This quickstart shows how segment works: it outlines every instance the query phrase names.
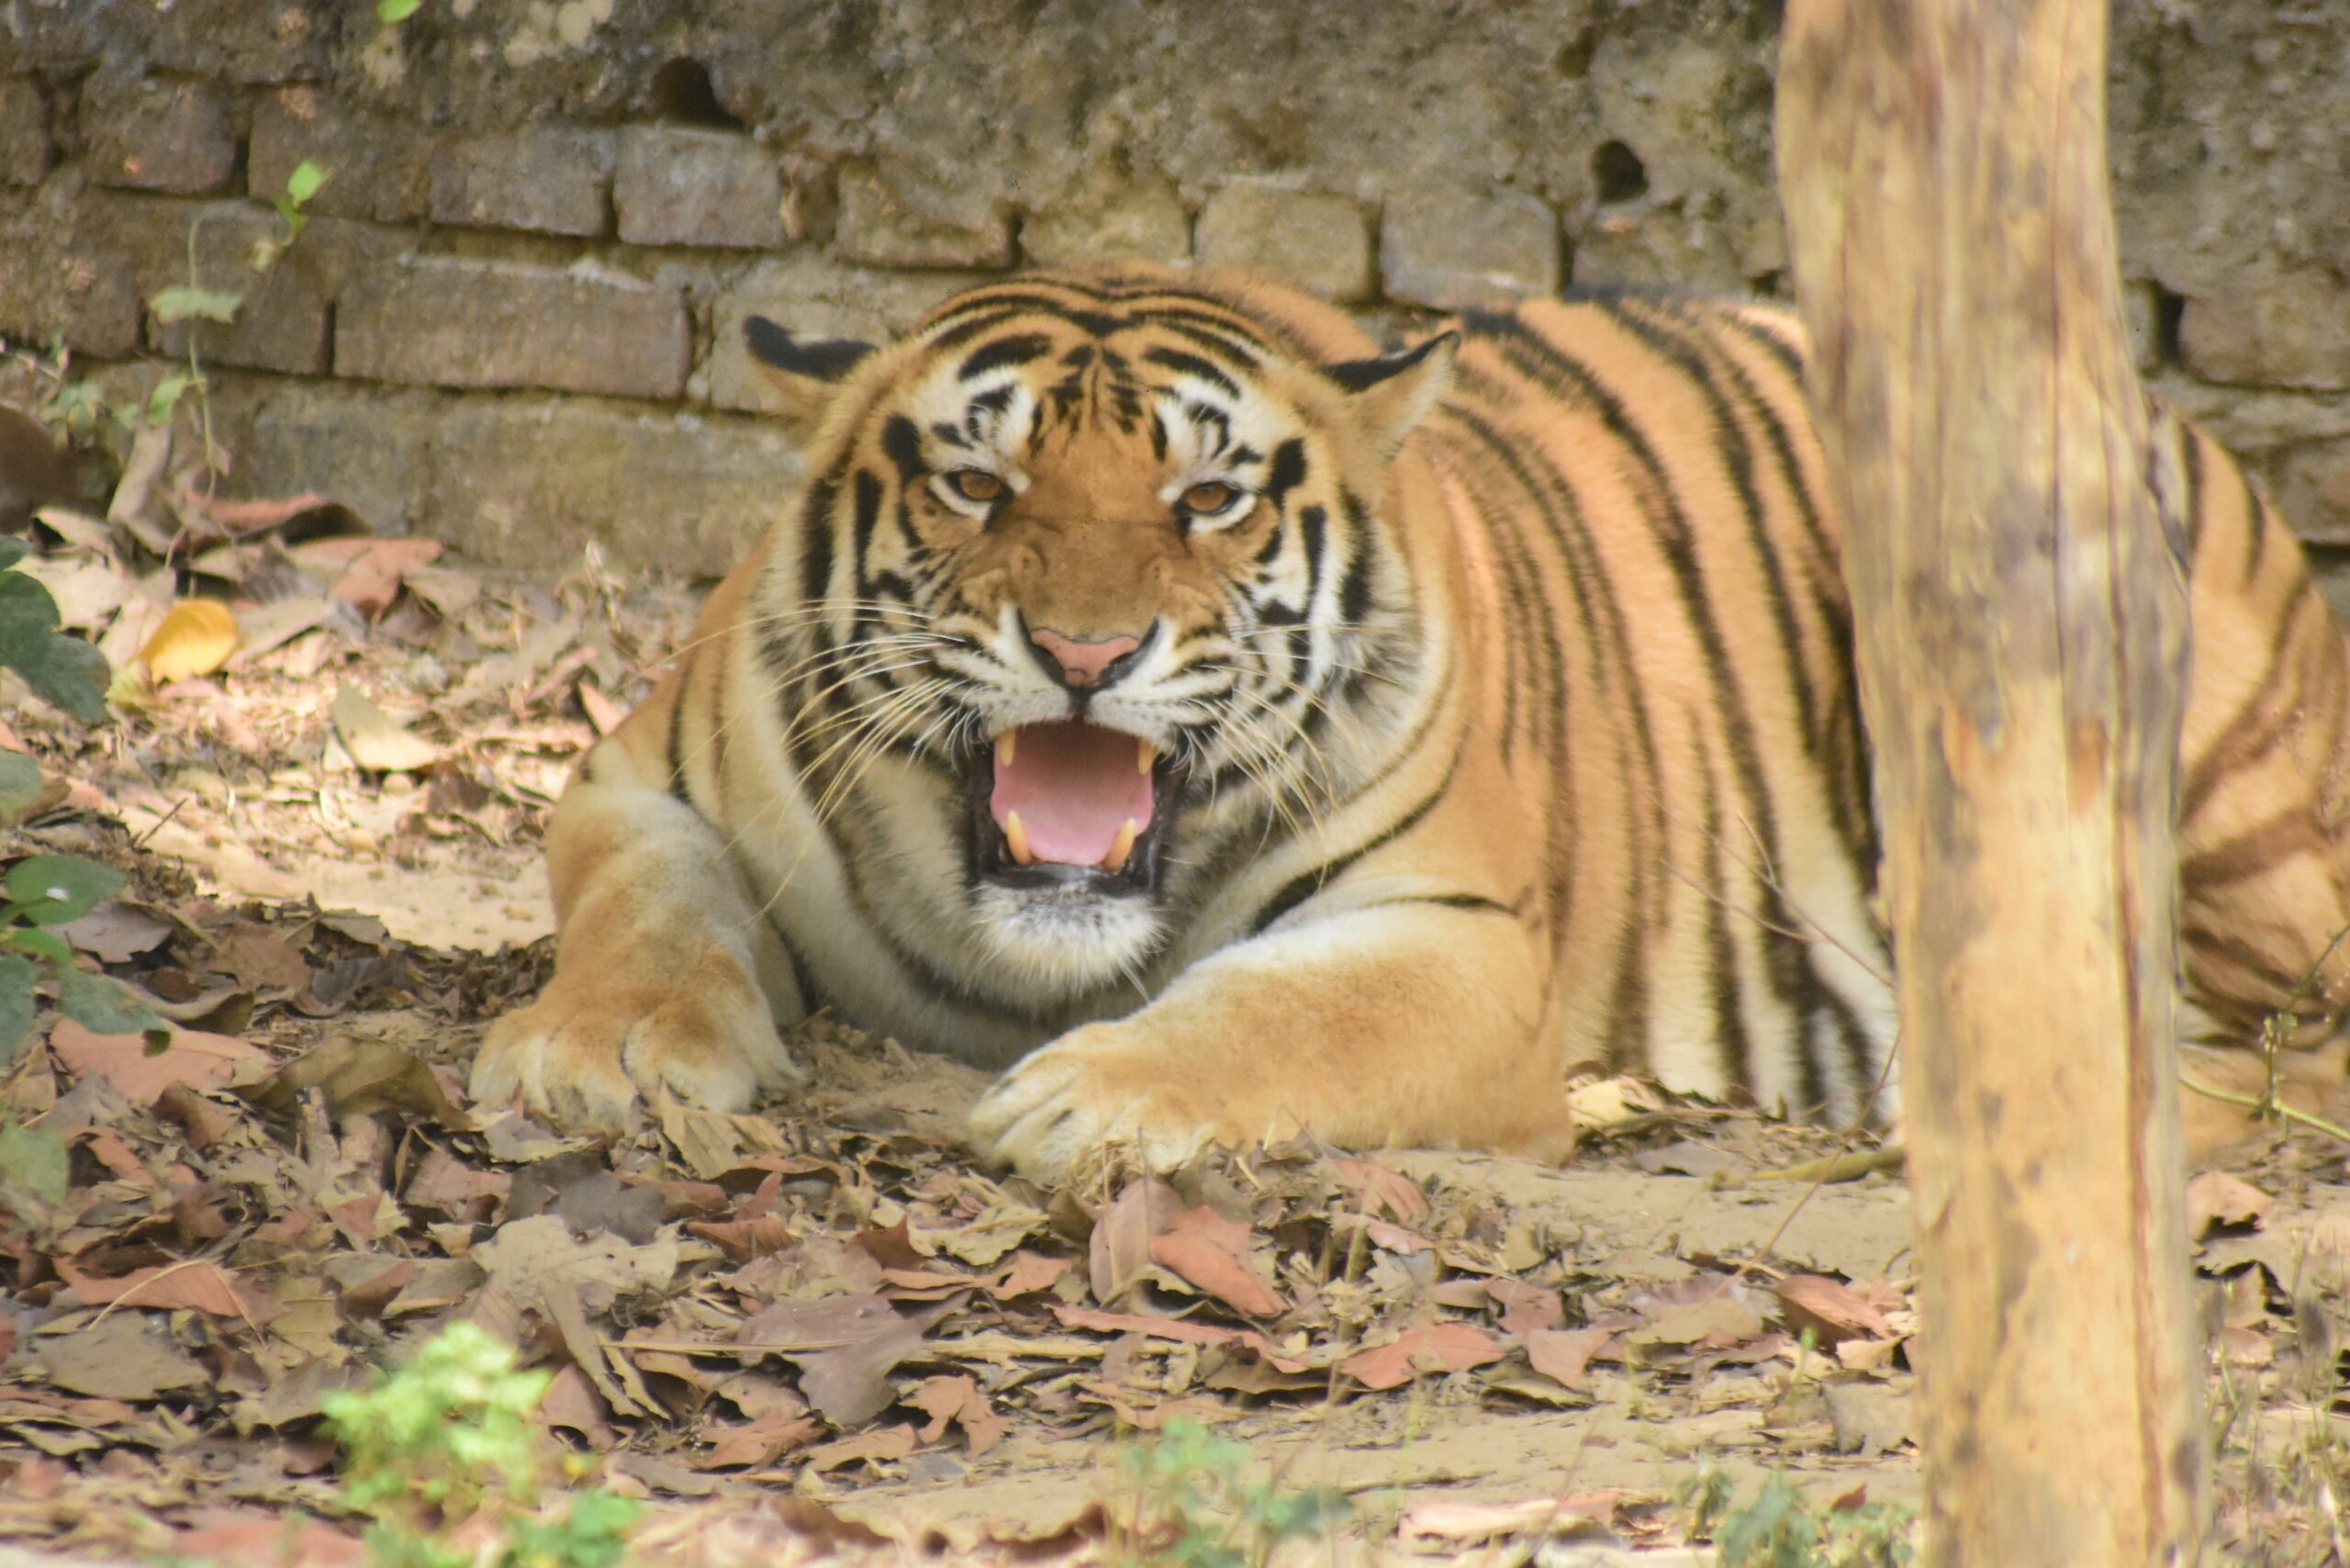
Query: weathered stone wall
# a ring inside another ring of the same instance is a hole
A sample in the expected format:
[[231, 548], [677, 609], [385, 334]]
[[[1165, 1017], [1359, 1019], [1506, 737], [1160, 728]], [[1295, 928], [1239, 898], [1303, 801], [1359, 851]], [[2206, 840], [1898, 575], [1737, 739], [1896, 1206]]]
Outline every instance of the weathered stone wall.
[[[968, 280], [1023, 264], [1118, 254], [1268, 266], [1383, 321], [1483, 296], [1628, 279], [1770, 295], [1786, 285], [1768, 152], [1776, 6], [1737, 0], [1475, 0], [1410, 6], [1334, 0], [434, 0], [388, 29], [364, 0], [0, 0], [0, 330], [112, 362], [184, 348], [141, 303], [194, 263], [204, 283], [247, 288], [238, 322], [196, 329], [243, 490], [328, 489], [388, 527], [431, 531], [492, 562], [556, 564], [599, 537], [621, 562], [715, 571], [767, 514], [794, 468], [740, 342], [750, 311], [817, 333], [887, 334]], [[2134, 322], [2146, 371], [2258, 467], [2312, 540], [2350, 547], [2350, 6], [2344, 0], [2121, 0], [2114, 33], [2113, 154]], [[333, 170], [299, 245], [263, 282], [241, 272], [289, 171], [306, 156]]]

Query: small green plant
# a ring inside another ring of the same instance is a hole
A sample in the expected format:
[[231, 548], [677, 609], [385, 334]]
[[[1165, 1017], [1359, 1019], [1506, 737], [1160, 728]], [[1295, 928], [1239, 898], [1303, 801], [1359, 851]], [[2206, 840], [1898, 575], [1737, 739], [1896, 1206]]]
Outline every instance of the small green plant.
[[1905, 1568], [1916, 1559], [1911, 1540], [1914, 1509], [1863, 1500], [1841, 1501], [1822, 1508], [1809, 1500], [1784, 1473], [1772, 1475], [1745, 1506], [1735, 1506], [1735, 1485], [1727, 1470], [1707, 1462], [1678, 1489], [1691, 1538], [1714, 1542], [1721, 1568]]
[[[597, 1487], [573, 1491], [559, 1516], [543, 1518], [539, 1500], [549, 1481], [549, 1450], [532, 1417], [553, 1378], [548, 1373], [518, 1370], [513, 1350], [476, 1325], [461, 1321], [426, 1343], [408, 1366], [378, 1377], [369, 1391], [330, 1394], [320, 1401], [330, 1432], [346, 1452], [343, 1500], [348, 1507], [371, 1518], [366, 1541], [377, 1568], [610, 1568], [621, 1561], [636, 1504]], [[487, 1547], [453, 1539], [469, 1521]]]
[[1284, 1490], [1277, 1477], [1260, 1481], [1242, 1479], [1251, 1452], [1245, 1445], [1218, 1437], [1196, 1420], [1171, 1419], [1155, 1440], [1125, 1450], [1119, 1454], [1120, 1471], [1133, 1489], [1127, 1508], [1115, 1516], [1121, 1560], [1128, 1564], [1175, 1564], [1186, 1568], [1262, 1568], [1281, 1541], [1328, 1532], [1348, 1518], [1351, 1507], [1344, 1495], [1328, 1488]]

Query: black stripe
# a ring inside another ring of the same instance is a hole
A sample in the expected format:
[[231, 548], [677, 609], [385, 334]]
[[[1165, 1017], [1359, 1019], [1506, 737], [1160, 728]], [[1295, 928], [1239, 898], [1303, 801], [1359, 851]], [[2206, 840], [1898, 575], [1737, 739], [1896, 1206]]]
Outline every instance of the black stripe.
[[912, 420], [902, 415], [894, 415], [886, 421], [880, 434], [880, 443], [884, 453], [895, 465], [902, 481], [911, 485], [924, 470], [919, 432]]
[[828, 600], [833, 563], [832, 512], [837, 498], [837, 488], [832, 480], [820, 480], [810, 487], [801, 515], [801, 591], [799, 599]]
[[1369, 855], [1409, 833], [1444, 799], [1457, 772], [1466, 745], [1457, 747], [1437, 786], [1398, 820], [1353, 850], [1334, 857], [1290, 880], [1261, 910], [1250, 928], [1251, 936], [1262, 935], [1269, 927]]
[[1518, 910], [1510, 905], [1483, 895], [1464, 893], [1408, 895], [1381, 901], [1359, 907], [1362, 909], [1382, 909], [1415, 904], [1425, 904], [1473, 913], [1495, 913], [1514, 919], [1518, 917]]
[[1238, 398], [1243, 393], [1239, 384], [1213, 363], [1195, 354], [1174, 349], [1155, 346], [1145, 350], [1143, 356], [1145, 361], [1206, 382], [1230, 397]]
[[868, 470], [859, 469], [853, 478], [854, 506], [853, 539], [854, 544], [853, 564], [857, 574], [863, 576], [878, 518], [883, 488], [878, 478]]
[[1052, 341], [1042, 333], [1024, 333], [996, 340], [977, 350], [964, 360], [958, 369], [958, 379], [966, 382], [974, 380], [996, 369], [1026, 364], [1052, 352]]
[[1276, 509], [1281, 508], [1288, 494], [1305, 479], [1307, 468], [1303, 441], [1293, 437], [1281, 442], [1274, 452], [1271, 467], [1265, 487], [1265, 496]]

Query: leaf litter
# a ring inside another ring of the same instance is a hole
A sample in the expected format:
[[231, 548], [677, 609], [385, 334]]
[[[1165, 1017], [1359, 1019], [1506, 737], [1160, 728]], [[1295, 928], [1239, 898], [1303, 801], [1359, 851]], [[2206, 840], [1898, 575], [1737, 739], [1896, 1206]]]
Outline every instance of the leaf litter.
[[[817, 1018], [793, 1042], [813, 1082], [744, 1116], [666, 1103], [632, 1140], [582, 1139], [464, 1102], [463, 1068], [485, 1022], [534, 992], [552, 965], [538, 867], [546, 812], [574, 763], [643, 694], [691, 623], [689, 592], [615, 579], [593, 556], [554, 583], [471, 571], [422, 542], [379, 538], [328, 498], [209, 501], [149, 442], [104, 519], [48, 508], [41, 569], [76, 628], [118, 655], [118, 727], [90, 729], [9, 685], [0, 745], [32, 756], [51, 785], [6, 828], [7, 856], [84, 855], [127, 873], [120, 893], [60, 931], [90, 977], [107, 976], [173, 1023], [165, 1047], [53, 1022], [0, 1075], [0, 1536], [79, 1549], [351, 1562], [318, 1405], [458, 1319], [483, 1323], [558, 1374], [540, 1420], [619, 1488], [664, 1504], [637, 1542], [643, 1561], [841, 1560], [923, 1547], [1011, 1560], [1100, 1560], [1111, 1548], [1109, 1452], [1187, 1417], [1246, 1439], [1268, 1473], [1413, 1502], [1368, 1516], [1348, 1546], [1449, 1553], [1571, 1529], [1636, 1543], [1672, 1537], [1673, 1484], [1704, 1455], [1752, 1480], [1778, 1468], [1897, 1496], [1912, 1487], [1907, 1204], [1881, 1175], [1799, 1195], [1759, 1177], [1838, 1150], [1834, 1137], [1602, 1080], [1572, 1090], [1586, 1148], [1564, 1170], [1477, 1156], [1333, 1150], [1306, 1138], [1051, 1193], [978, 1166], [959, 1133], [982, 1076]], [[2322, 1333], [2350, 1296], [2350, 1184], [2339, 1161], [2288, 1145], [2259, 1170], [2197, 1186], [2194, 1227], [2231, 1366], [2282, 1411], [2338, 1410], [2342, 1385]]]

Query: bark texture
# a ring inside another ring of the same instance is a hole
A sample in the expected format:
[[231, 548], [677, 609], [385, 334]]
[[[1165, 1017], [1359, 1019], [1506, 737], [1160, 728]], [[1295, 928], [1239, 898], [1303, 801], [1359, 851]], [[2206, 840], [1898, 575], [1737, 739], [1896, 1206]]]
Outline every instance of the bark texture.
[[1796, 0], [1785, 36], [1776, 139], [1798, 298], [1817, 348], [1811, 377], [1842, 513], [1900, 981], [1906, 1116], [1923, 1276], [1920, 1375], [1930, 1563], [2076, 1568], [2197, 1562], [2207, 1473], [2188, 1303], [2174, 1051], [2177, 754], [2186, 689], [2183, 543], [2147, 485], [2145, 410], [2127, 351], [2106, 165], [2104, 0]]

